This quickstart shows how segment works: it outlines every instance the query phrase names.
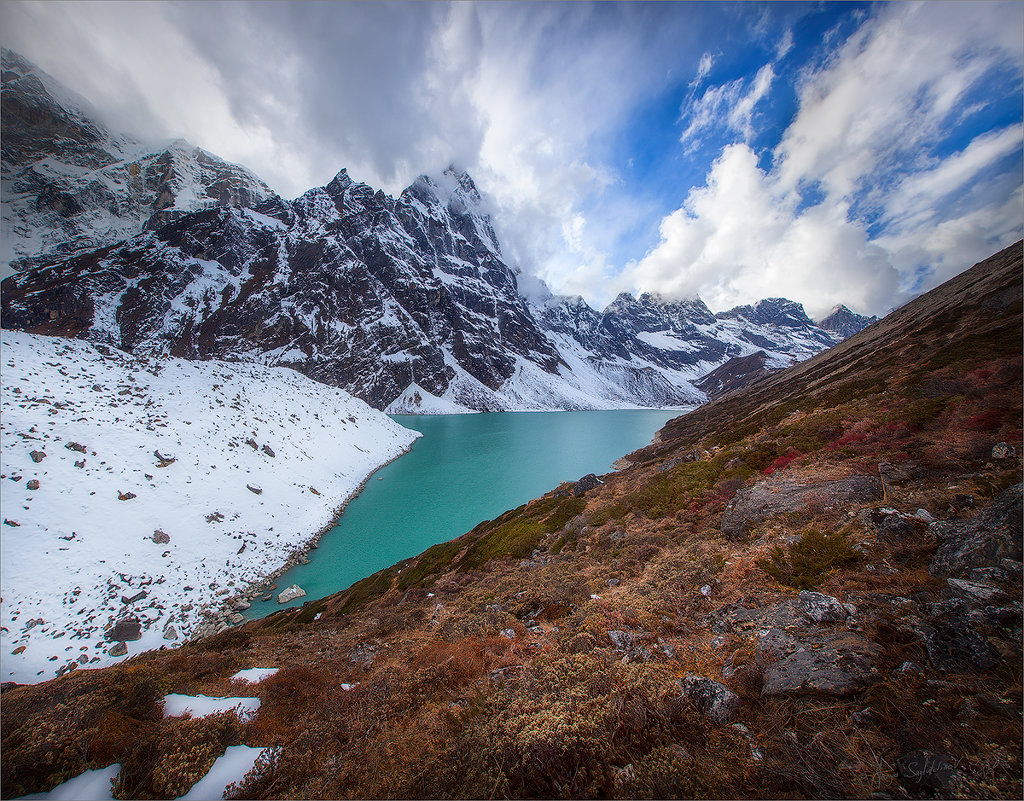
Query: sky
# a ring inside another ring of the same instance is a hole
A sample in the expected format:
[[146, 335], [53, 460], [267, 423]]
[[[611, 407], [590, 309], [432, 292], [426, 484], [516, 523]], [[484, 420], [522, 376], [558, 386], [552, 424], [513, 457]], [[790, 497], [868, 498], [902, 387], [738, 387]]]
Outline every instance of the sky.
[[180, 137], [251, 169], [283, 197], [292, 198], [347, 168], [353, 178], [396, 195], [420, 174], [436, 174], [450, 164], [470, 173], [484, 195], [508, 262], [562, 294], [581, 294], [598, 309], [623, 291], [701, 298], [715, 311], [767, 297], [788, 296], [818, 319], [839, 302], [862, 314], [883, 314], [1018, 239], [1024, 234], [1024, 2], [761, 3], [407, 2], [0, 2], [0, 40], [94, 103], [110, 126], [156, 140]]

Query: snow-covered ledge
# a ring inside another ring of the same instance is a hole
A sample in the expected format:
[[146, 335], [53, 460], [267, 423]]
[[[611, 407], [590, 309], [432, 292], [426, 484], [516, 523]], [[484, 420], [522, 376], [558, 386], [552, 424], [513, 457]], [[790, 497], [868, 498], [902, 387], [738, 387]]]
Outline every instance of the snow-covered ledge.
[[315, 382], [291, 370], [238, 363], [138, 357], [78, 340], [3, 331], [0, 449], [0, 551], [2, 676], [23, 683], [45, 680], [76, 666], [99, 666], [140, 651], [180, 642], [198, 629], [210, 612], [277, 570], [329, 524], [346, 501], [375, 469], [403, 453], [418, 435], [342, 391]]

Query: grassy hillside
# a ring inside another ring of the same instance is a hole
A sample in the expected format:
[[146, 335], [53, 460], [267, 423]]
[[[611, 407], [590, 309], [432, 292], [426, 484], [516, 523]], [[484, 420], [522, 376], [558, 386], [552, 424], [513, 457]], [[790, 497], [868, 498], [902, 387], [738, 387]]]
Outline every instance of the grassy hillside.
[[[913, 797], [1018, 798], [1022, 795], [1020, 505], [1022, 414], [1021, 243], [1016, 244], [821, 355], [669, 422], [655, 444], [628, 456], [629, 465], [594, 487], [568, 484], [337, 594], [171, 651], [151, 652], [105, 670], [80, 670], [52, 682], [3, 692], [3, 797], [41, 790], [91, 767], [121, 762], [121, 797], [170, 797], [181, 794], [229, 744], [281, 747], [263, 772], [238, 789], [245, 798], [404, 797]], [[233, 718], [161, 719], [158, 700], [165, 692], [231, 694], [230, 674], [254, 665], [282, 668], [254, 690], [264, 704], [253, 722]]]

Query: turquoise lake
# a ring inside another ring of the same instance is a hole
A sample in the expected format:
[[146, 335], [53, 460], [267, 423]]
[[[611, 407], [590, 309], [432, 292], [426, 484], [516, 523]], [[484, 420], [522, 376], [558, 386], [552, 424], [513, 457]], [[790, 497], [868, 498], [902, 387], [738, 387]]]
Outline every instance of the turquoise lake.
[[648, 443], [667, 420], [682, 414], [683, 410], [617, 410], [611, 411], [495, 413], [435, 416], [394, 415], [399, 424], [423, 433], [409, 452], [376, 472], [360, 495], [350, 501], [337, 525], [320, 540], [319, 547], [309, 553], [310, 564], [295, 567], [278, 579], [279, 591], [295, 583], [306, 591], [307, 596], [285, 605], [272, 601], [256, 601], [244, 615], [256, 618], [340, 591], [372, 573], [471, 530], [474, 526], [549, 491], [563, 481], [573, 481], [589, 473], [609, 473], [613, 461]]

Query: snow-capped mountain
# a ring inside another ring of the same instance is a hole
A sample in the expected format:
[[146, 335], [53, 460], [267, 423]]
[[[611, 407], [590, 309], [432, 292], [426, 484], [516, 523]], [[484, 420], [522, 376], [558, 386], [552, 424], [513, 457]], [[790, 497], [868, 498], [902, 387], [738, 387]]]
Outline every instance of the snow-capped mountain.
[[274, 194], [248, 169], [229, 163], [182, 140], [159, 144], [142, 142], [129, 135], [108, 130], [88, 102], [12, 50], [2, 50], [3, 89], [2, 94], [2, 258], [4, 273], [50, 262], [115, 243], [148, 228], [156, 228], [191, 211], [211, 206], [249, 206]]
[[3, 325], [39, 333], [78, 335], [136, 352], [200, 359], [219, 358], [288, 366], [390, 411], [448, 411], [679, 405], [704, 400], [690, 382], [732, 357], [766, 349], [777, 361], [803, 358], [837, 341], [811, 323], [797, 304], [775, 299], [714, 316], [700, 300], [672, 301], [653, 295], [619, 296], [601, 315], [578, 298], [549, 298], [527, 302], [519, 292], [515, 272], [506, 264], [480, 194], [468, 175], [449, 167], [438, 179], [421, 176], [396, 199], [340, 173], [327, 186], [312, 189], [290, 203], [274, 197], [253, 208], [216, 208], [195, 213], [111, 247], [7, 279], [3, 288]]
[[701, 300], [673, 300], [650, 294], [619, 296], [601, 313], [577, 298], [555, 297], [542, 288], [526, 299], [512, 267], [505, 260], [485, 202], [470, 176], [451, 167], [438, 177], [422, 176], [395, 198], [352, 180], [344, 169], [329, 183], [288, 202], [276, 196], [252, 173], [181, 141], [159, 150], [105, 128], [86, 102], [15, 53], [3, 51], [3, 258], [22, 271], [3, 283], [3, 326], [38, 333], [79, 336], [141, 354], [164, 354], [194, 359], [225, 359], [289, 366], [321, 382], [345, 389], [381, 410], [442, 413], [470, 410], [575, 409], [682, 405], [702, 402], [706, 396], [691, 383], [730, 359], [763, 350], [774, 365], [805, 358], [839, 340], [810, 322], [799, 305], [779, 298], [713, 315]]
[[844, 305], [836, 305], [828, 316], [818, 322], [819, 327], [837, 336], [842, 339], [846, 339], [880, 319], [876, 316], [868, 317], [854, 313]]

